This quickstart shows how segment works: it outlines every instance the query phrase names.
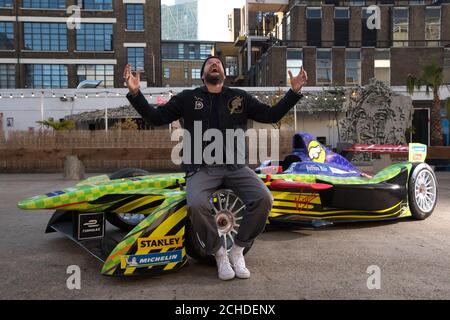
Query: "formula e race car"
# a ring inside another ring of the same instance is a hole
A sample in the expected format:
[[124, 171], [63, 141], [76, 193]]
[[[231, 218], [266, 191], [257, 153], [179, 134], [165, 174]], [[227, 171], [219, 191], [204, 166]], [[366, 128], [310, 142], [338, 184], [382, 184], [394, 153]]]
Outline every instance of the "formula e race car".
[[[188, 260], [188, 256], [202, 261], [213, 262], [213, 257], [203, 252], [200, 239], [194, 232], [188, 216], [185, 193], [185, 179], [182, 173], [152, 175], [141, 169], [122, 169], [111, 175], [95, 176], [81, 182], [73, 187], [22, 200], [17, 204], [20, 209], [56, 209], [48, 224], [46, 232], [61, 232], [98, 258], [103, 263], [101, 274], [112, 276], [165, 273], [182, 268]], [[331, 151], [308, 134], [298, 133], [293, 136], [293, 151], [282, 162], [267, 161], [255, 170], [271, 191], [274, 198], [273, 207], [267, 221], [267, 225], [287, 225], [321, 227], [343, 222], [389, 220], [410, 217], [421, 220], [431, 215], [437, 202], [437, 181], [433, 170], [424, 162], [405, 162], [393, 164], [371, 177], [362, 173], [345, 158]], [[219, 189], [210, 196], [213, 214], [217, 223], [218, 233], [227, 249], [231, 249], [246, 206], [233, 190]]]

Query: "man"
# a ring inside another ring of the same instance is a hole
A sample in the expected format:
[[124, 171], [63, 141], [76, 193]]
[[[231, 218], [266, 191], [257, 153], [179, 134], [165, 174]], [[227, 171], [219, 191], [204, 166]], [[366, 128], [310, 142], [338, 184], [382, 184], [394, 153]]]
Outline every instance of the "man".
[[[238, 162], [234, 155], [241, 150], [234, 146], [232, 159], [227, 152], [212, 164], [202, 158], [206, 145], [203, 140], [203, 134], [209, 129], [216, 129], [224, 134], [227, 129], [240, 129], [245, 130], [248, 118], [263, 123], [273, 123], [279, 121], [298, 101], [302, 96], [300, 91], [307, 81], [307, 73], [302, 69], [295, 78], [289, 70], [291, 88], [281, 100], [273, 107], [262, 103], [242, 90], [224, 87], [225, 74], [222, 62], [218, 57], [212, 56], [205, 60], [201, 69], [201, 78], [205, 85], [192, 90], [186, 90], [172, 97], [165, 105], [155, 108], [149, 105], [139, 89], [140, 77], [139, 71], [134, 77], [128, 64], [123, 72], [129, 91], [127, 97], [132, 105], [143, 118], [153, 126], [168, 124], [183, 117], [184, 129], [190, 133], [191, 144], [185, 144], [186, 136], [183, 140], [183, 162], [182, 167], [186, 173], [187, 202], [194, 231], [207, 254], [213, 254], [216, 258], [219, 279], [226, 280], [234, 278], [250, 278], [250, 272], [246, 267], [243, 252], [263, 230], [272, 205], [273, 197], [261, 179], [246, 165]], [[227, 250], [223, 247], [209, 201], [210, 195], [222, 185], [235, 191], [245, 204], [246, 209], [233, 245], [228, 257]], [[202, 136], [194, 137], [200, 123]], [[196, 138], [201, 144], [201, 151], [194, 147]], [[222, 150], [231, 151], [224, 145]], [[221, 160], [226, 157], [226, 161]]]

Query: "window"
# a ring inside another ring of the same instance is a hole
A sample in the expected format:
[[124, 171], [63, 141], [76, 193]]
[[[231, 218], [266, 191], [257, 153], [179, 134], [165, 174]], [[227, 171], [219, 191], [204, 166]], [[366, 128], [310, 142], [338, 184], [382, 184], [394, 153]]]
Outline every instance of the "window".
[[126, 5], [127, 15], [127, 30], [144, 30], [144, 5], [142, 4], [128, 4]]
[[367, 25], [367, 21], [370, 16], [374, 14], [373, 12], [369, 13], [367, 12], [367, 8], [363, 8], [362, 11], [362, 22], [361, 26], [362, 44], [363, 47], [375, 47], [377, 44], [377, 28], [369, 29]]
[[358, 51], [348, 50], [347, 52], [346, 50], [345, 71], [345, 79], [346, 85], [357, 85], [361, 84], [361, 68], [360, 51]]
[[99, 86], [105, 88], [110, 88], [114, 87], [114, 65], [77, 65], [77, 79], [78, 83], [79, 83], [85, 80], [100, 80], [102, 81]]
[[303, 65], [303, 51], [300, 49], [287, 49], [286, 66], [286, 82], [289, 86], [290, 84], [290, 79], [288, 74], [288, 70], [290, 70], [291, 71], [293, 75], [297, 75], [300, 71], [300, 70]]
[[212, 48], [212, 44], [200, 44], [200, 59], [205, 59], [209, 56], [211, 55]]
[[351, 0], [350, 3], [351, 6], [361, 6], [365, 5], [365, 0]]
[[316, 46], [320, 47], [321, 45], [321, 19], [322, 13], [320, 7], [319, 9], [311, 8], [307, 8], [306, 12], [307, 22], [307, 45], [310, 46]]
[[0, 64], [0, 88], [4, 89], [11, 88], [15, 88], [15, 65], [13, 64]]
[[0, 50], [14, 50], [14, 33], [13, 22], [0, 22]]
[[184, 79], [188, 79], [189, 77], [189, 69], [190, 68], [186, 67], [184, 69]]
[[24, 8], [43, 8], [62, 9], [66, 9], [67, 5], [66, 4], [66, 0], [23, 0], [23, 4], [22, 4]]
[[3, 8], [12, 8], [13, 6], [13, 0], [0, 0], [0, 7]]
[[238, 58], [235, 56], [226, 56], [225, 59], [226, 70], [225, 71], [227, 76], [237, 76], [238, 74], [237, 65], [238, 67]]
[[332, 64], [331, 51], [329, 50], [318, 50], [317, 52], [316, 71], [316, 81], [318, 85], [324, 85], [331, 84], [332, 80]]
[[[441, 31], [441, 11], [440, 7], [430, 7], [425, 9], [425, 40], [427, 40], [427, 46], [439, 46], [440, 35]], [[436, 40], [438, 41], [431, 41]]]
[[188, 59], [193, 60], [196, 58], [196, 46], [193, 44], [189, 44], [188, 51], [189, 49], [189, 54]]
[[24, 47], [26, 50], [45, 51], [67, 51], [67, 27], [65, 23], [45, 23], [35, 22], [31, 23], [26, 21], [24, 24]]
[[450, 84], [450, 48], [445, 48], [444, 55], [444, 64], [443, 69], [444, 77], [444, 81], [446, 84]]
[[201, 79], [200, 73], [201, 69], [195, 68], [194, 67], [191, 71], [191, 75], [192, 79]]
[[179, 43], [178, 46], [178, 59], [184, 59], [184, 45], [183, 43]]
[[334, 28], [334, 32], [335, 46], [343, 46], [347, 47], [349, 43], [349, 24], [350, 12], [348, 8], [335, 8], [334, 16], [335, 18], [334, 23], [335, 27]]
[[393, 8], [393, 27], [392, 31], [393, 35], [393, 46], [398, 47], [407, 46], [408, 35], [409, 27], [409, 13], [408, 8]]
[[66, 65], [54, 64], [25, 64], [26, 76], [26, 87], [29, 88], [68, 88], [68, 73]]
[[389, 49], [377, 49], [375, 50], [374, 59], [374, 75], [376, 79], [383, 82], [388, 85], [390, 85], [390, 53]]
[[285, 39], [287, 40], [291, 40], [291, 18], [289, 12], [288, 15], [286, 17], [286, 34]]
[[84, 0], [83, 3], [83, 9], [96, 10], [112, 10], [112, 0]]
[[141, 47], [137, 48], [133, 48], [129, 47], [131, 48], [127, 48], [128, 62], [131, 66], [132, 70], [136, 70], [143, 71], [144, 69], [144, 48]]
[[164, 79], [170, 79], [170, 68], [166, 68], [168, 67], [164, 68]]
[[76, 30], [76, 40], [77, 42], [76, 47], [78, 51], [112, 51], [113, 45], [113, 24], [87, 23], [82, 23], [81, 28]]

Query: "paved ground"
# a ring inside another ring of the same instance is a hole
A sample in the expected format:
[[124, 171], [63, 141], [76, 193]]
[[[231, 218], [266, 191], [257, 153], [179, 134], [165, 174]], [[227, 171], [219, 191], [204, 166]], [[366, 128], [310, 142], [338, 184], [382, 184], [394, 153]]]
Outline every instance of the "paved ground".
[[[100, 264], [75, 244], [60, 234], [43, 234], [44, 229], [51, 213], [46, 211], [22, 211], [16, 208], [17, 201], [23, 198], [71, 186], [74, 182], [63, 181], [59, 174], [0, 174], [0, 299], [226, 299], [446, 299], [450, 298], [450, 172], [438, 172], [439, 190], [439, 202], [433, 215], [425, 221], [405, 221], [382, 223], [363, 223], [332, 227], [322, 231], [306, 230], [266, 232], [260, 236], [247, 256], [247, 263], [252, 272], [252, 279], [223, 282], [216, 278], [215, 269], [193, 262], [180, 272], [158, 277], [132, 278], [109, 278], [99, 275]], [[70, 290], [66, 289], [67, 267], [74, 264], [79, 265], [82, 271], [81, 290]], [[381, 290], [368, 290], [367, 285], [367, 267], [377, 264], [381, 270]]]

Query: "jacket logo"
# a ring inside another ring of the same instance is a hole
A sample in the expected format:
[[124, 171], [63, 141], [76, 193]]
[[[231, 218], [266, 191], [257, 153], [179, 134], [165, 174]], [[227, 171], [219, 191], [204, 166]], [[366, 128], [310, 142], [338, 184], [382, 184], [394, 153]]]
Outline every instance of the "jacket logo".
[[200, 97], [195, 97], [194, 109], [197, 110], [203, 109], [204, 105], [203, 103], [203, 99], [199, 98]]
[[243, 97], [240, 97], [238, 96], [233, 98], [229, 101], [228, 106], [229, 109], [231, 114], [236, 113], [242, 113], [243, 109], [243, 103], [242, 105], [243, 99]]

